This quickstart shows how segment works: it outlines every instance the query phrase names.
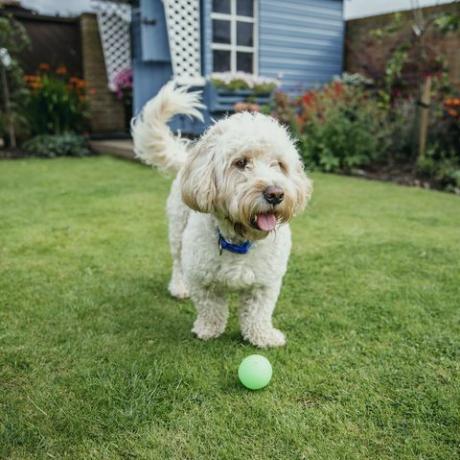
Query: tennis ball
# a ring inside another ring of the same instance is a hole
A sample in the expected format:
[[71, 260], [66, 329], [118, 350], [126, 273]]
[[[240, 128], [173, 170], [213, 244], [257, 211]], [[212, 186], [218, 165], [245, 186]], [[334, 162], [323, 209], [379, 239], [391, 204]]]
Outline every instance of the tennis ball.
[[256, 390], [266, 387], [272, 378], [272, 367], [268, 359], [260, 355], [255, 354], [247, 357], [240, 364], [238, 371], [238, 375], [241, 382], [247, 389]]

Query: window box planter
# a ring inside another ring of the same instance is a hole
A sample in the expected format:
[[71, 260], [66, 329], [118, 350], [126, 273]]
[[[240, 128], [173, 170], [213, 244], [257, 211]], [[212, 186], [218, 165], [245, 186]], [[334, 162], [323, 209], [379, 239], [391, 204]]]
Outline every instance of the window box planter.
[[211, 82], [207, 89], [207, 99], [209, 110], [214, 113], [217, 112], [234, 112], [234, 104], [241, 102], [252, 102], [262, 106], [270, 103], [272, 95], [271, 92], [257, 94], [252, 90], [249, 89], [245, 90], [230, 90], [223, 88], [217, 88]]

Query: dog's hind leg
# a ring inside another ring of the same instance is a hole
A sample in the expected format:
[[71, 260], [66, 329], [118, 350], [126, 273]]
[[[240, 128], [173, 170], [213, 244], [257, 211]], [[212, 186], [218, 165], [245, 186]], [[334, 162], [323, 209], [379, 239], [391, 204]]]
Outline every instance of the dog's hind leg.
[[168, 288], [171, 295], [176, 298], [183, 299], [189, 297], [189, 292], [183, 275], [181, 259], [182, 243], [182, 235], [186, 226], [190, 211], [182, 201], [180, 194], [179, 180], [177, 177], [172, 186], [171, 192], [168, 198], [167, 207], [167, 211], [169, 222], [169, 237], [170, 249], [173, 262], [172, 273]]

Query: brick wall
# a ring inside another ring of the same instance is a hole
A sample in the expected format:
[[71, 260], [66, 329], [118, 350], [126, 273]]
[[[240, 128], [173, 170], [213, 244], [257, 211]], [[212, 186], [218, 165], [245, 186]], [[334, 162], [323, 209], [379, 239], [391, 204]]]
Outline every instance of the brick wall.
[[[367, 73], [363, 68], [363, 55], [359, 55], [363, 44], [369, 35], [370, 31], [387, 25], [394, 20], [394, 14], [386, 14], [377, 16], [347, 21], [346, 28], [345, 67], [346, 71], [352, 73]], [[460, 31], [455, 32], [451, 32], [443, 36], [434, 38], [431, 43], [437, 54], [446, 58], [448, 64], [449, 80], [460, 89]], [[366, 54], [372, 54], [374, 62], [383, 68], [385, 67], [384, 57], [394, 44], [389, 40], [385, 40], [380, 44], [375, 46], [371, 49], [365, 49]], [[453, 12], [460, 13], [460, 3], [444, 4], [439, 6], [423, 9], [424, 15], [428, 16], [437, 12]], [[413, 17], [413, 12], [407, 11], [401, 13], [404, 20], [408, 23]]]
[[82, 46], [83, 74], [87, 83], [91, 130], [95, 133], [104, 133], [125, 132], [125, 116], [123, 104], [116, 98], [115, 94], [108, 89], [108, 84], [102, 48], [96, 15], [92, 14], [82, 14], [80, 20]]

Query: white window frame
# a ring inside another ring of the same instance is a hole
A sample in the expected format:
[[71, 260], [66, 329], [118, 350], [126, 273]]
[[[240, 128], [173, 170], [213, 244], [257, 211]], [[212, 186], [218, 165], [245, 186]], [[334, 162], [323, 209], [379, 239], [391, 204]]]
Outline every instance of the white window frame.
[[[258, 75], [258, 0], [253, 0], [253, 16], [251, 17], [237, 15], [237, 0], [230, 0], [230, 14], [224, 13], [211, 12], [211, 20], [216, 19], [225, 20], [230, 22], [230, 44], [216, 43], [212, 42], [212, 22], [211, 25], [211, 50], [221, 50], [230, 51], [230, 72], [234, 73], [237, 72], [237, 52], [240, 51], [253, 53], [253, 66], [252, 75]], [[251, 47], [237, 45], [237, 21], [251, 23], [253, 24], [253, 46]], [[213, 64], [213, 72], [214, 70], [214, 62]]]

